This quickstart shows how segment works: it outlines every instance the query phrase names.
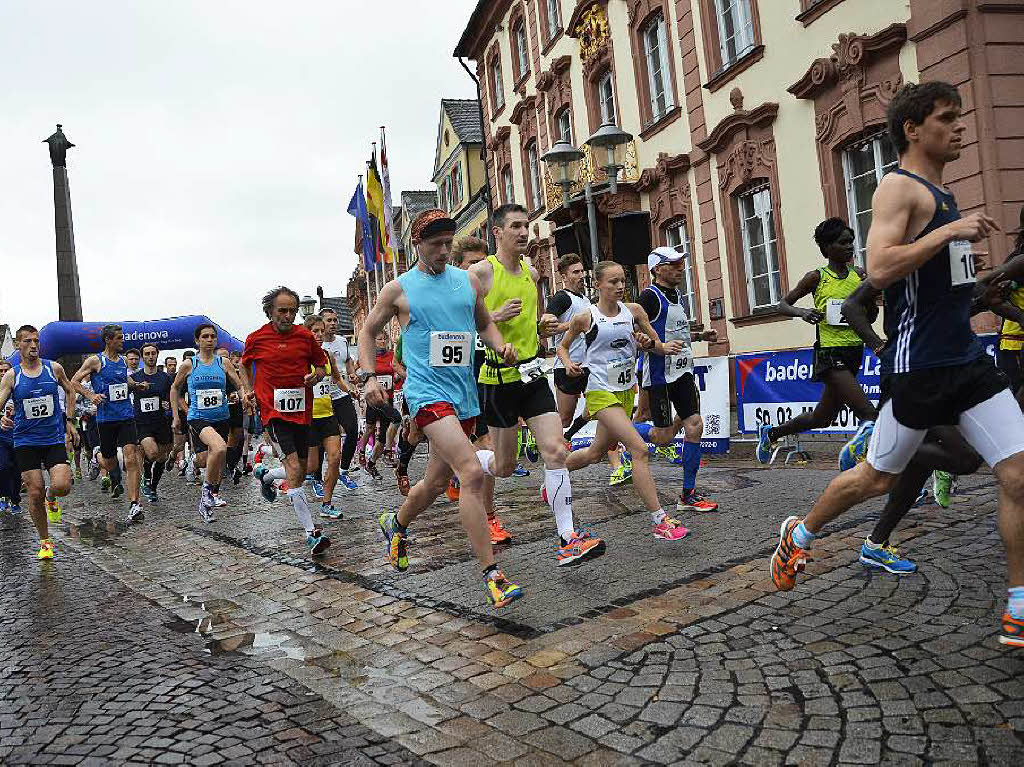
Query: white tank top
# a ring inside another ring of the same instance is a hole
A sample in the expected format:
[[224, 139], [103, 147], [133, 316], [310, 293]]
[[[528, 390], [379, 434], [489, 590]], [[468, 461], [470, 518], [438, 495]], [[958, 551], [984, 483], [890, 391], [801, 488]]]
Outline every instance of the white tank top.
[[[564, 293], [569, 297], [571, 304], [569, 308], [558, 317], [560, 323], [569, 322], [574, 316], [585, 311], [591, 306], [591, 302], [585, 297], [563, 288]], [[582, 334], [574, 340], [569, 349], [570, 360], [578, 364], [582, 364], [586, 356], [586, 342]], [[553, 346], [558, 347], [565, 333], [558, 333], [552, 340]], [[564, 367], [560, 358], [556, 356], [554, 365], [556, 369]]]
[[604, 315], [596, 305], [590, 305], [592, 325], [585, 335], [586, 343], [586, 366], [590, 369], [587, 391], [619, 392], [631, 389], [635, 382], [635, 368], [637, 345], [634, 335], [634, 317], [624, 303], [618, 302], [618, 315], [611, 317]]

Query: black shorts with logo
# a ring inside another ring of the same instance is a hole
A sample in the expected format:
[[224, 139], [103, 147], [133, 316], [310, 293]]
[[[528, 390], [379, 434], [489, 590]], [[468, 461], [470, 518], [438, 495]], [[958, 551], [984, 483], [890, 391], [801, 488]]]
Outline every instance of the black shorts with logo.
[[229, 404], [229, 425], [230, 429], [243, 429], [243, 409], [241, 403], [236, 403], [234, 404]]
[[683, 420], [700, 413], [700, 397], [694, 375], [688, 372], [677, 379], [667, 384], [644, 387], [648, 394], [649, 408], [653, 425], [658, 428], [664, 428], [672, 425], [674, 420], [673, 413]]
[[66, 445], [62, 443], [58, 445], [36, 446], [23, 446], [14, 448], [15, 458], [19, 473], [43, 469], [49, 470], [60, 464], [68, 464]]
[[991, 398], [1010, 386], [1007, 376], [995, 366], [990, 355], [985, 354], [963, 365], [929, 368], [903, 373], [882, 375], [880, 408], [888, 398], [892, 400], [893, 415], [900, 424], [913, 429], [926, 429], [936, 426], [956, 426], [962, 413]]
[[122, 420], [98, 423], [101, 454], [106, 459], [117, 458], [117, 448], [138, 443], [135, 419], [131, 418]]
[[864, 345], [831, 347], [820, 347], [816, 342], [813, 353], [812, 381], [822, 383], [824, 374], [834, 370], [846, 371], [855, 376], [862, 365]]
[[310, 443], [317, 446], [321, 445], [324, 440], [331, 437], [340, 437], [340, 432], [339, 423], [336, 417], [332, 415], [320, 418], [313, 418], [310, 429], [311, 437]]
[[171, 424], [171, 420], [169, 417], [145, 422], [141, 421], [136, 421], [136, 430], [139, 444], [145, 439], [152, 438], [159, 445], [170, 445], [173, 441], [173, 436]]
[[545, 376], [528, 383], [517, 381], [499, 384], [481, 384], [481, 394], [480, 405], [483, 416], [490, 428], [515, 428], [520, 418], [527, 420], [546, 413], [557, 413], [554, 395]]
[[266, 427], [272, 438], [281, 449], [284, 456], [295, 453], [304, 466], [307, 458], [310, 441], [310, 425], [300, 424], [278, 418], [271, 418]]
[[584, 393], [588, 382], [590, 373], [589, 369], [584, 368], [582, 375], [575, 377], [569, 376], [564, 368], [556, 368], [554, 371], [554, 383], [557, 389], [564, 394], [571, 396], [577, 396]]
[[201, 440], [200, 435], [203, 430], [208, 427], [212, 428], [226, 441], [228, 437], [230, 426], [229, 419], [213, 422], [200, 419], [197, 419], [188, 421], [188, 428], [192, 446], [194, 452], [198, 454], [208, 450], [208, 446]]

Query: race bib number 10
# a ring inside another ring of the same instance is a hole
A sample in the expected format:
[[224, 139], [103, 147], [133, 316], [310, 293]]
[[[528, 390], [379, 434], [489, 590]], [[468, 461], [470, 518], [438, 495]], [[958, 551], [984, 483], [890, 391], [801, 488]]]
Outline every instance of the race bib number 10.
[[430, 340], [430, 357], [429, 362], [432, 367], [460, 367], [469, 366], [471, 361], [470, 348], [472, 334], [467, 332], [436, 331], [431, 333]]
[[966, 284], [974, 284], [976, 280], [975, 266], [971, 243], [964, 240], [955, 240], [948, 245], [949, 252], [951, 283], [953, 287]]
[[305, 411], [305, 388], [291, 388], [287, 389], [274, 389], [274, 406], [277, 411], [281, 413], [296, 413]]

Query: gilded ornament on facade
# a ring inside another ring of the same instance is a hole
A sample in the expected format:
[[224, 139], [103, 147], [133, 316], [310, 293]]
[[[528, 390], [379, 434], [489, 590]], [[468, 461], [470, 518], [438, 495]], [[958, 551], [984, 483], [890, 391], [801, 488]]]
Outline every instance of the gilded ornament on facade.
[[[597, 184], [607, 181], [606, 175], [599, 167], [595, 167], [592, 156], [592, 151], [589, 145], [584, 144], [581, 148], [583, 156], [579, 163], [577, 176], [570, 186], [570, 197], [581, 194], [587, 181]], [[640, 177], [635, 140], [626, 144], [623, 168], [619, 171], [618, 182], [623, 183], [636, 183]], [[545, 166], [544, 177], [546, 192], [547, 206], [549, 210], [561, 206], [563, 201], [563, 192], [561, 186], [553, 182], [549, 171]]]
[[578, 29], [579, 47], [581, 60], [585, 63], [594, 55], [601, 50], [610, 38], [610, 30], [606, 11], [603, 5], [599, 3], [594, 5], [582, 15]]

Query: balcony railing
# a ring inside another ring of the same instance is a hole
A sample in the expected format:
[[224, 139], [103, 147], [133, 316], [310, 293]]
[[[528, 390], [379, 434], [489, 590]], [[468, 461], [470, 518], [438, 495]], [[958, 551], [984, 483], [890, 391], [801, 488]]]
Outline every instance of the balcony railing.
[[[605, 172], [600, 168], [595, 168], [593, 164], [592, 151], [589, 145], [584, 144], [581, 149], [584, 155], [580, 162], [576, 178], [570, 186], [569, 192], [571, 197], [582, 193], [585, 183], [589, 181], [594, 184], [604, 183], [608, 180]], [[640, 177], [635, 140], [631, 140], [626, 144], [625, 159], [624, 167], [619, 172], [617, 182], [637, 182]], [[547, 211], [552, 211], [563, 204], [563, 194], [562, 187], [553, 182], [549, 171], [545, 166], [544, 173], [544, 179]]]

